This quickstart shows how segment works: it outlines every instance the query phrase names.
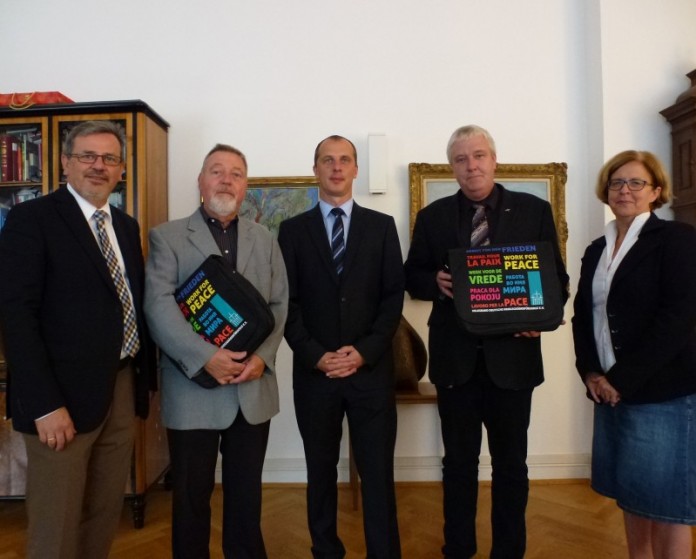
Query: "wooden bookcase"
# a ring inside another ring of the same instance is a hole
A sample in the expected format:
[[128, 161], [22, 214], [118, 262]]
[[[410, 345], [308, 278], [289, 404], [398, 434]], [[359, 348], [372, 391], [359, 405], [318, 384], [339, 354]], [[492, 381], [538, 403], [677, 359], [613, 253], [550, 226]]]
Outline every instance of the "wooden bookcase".
[[669, 122], [671, 126], [672, 146], [672, 164], [673, 196], [672, 207], [676, 220], [683, 221], [696, 226], [696, 68], [686, 75], [691, 81], [690, 87], [678, 97], [674, 104], [660, 112]]
[[[141, 226], [143, 249], [147, 255], [147, 231], [168, 219], [167, 178], [168, 124], [143, 101], [134, 100], [37, 106], [21, 110], [0, 108], [0, 230], [9, 209], [17, 203], [52, 192], [65, 184], [60, 162], [61, 143], [70, 128], [83, 120], [112, 120], [122, 125], [127, 135], [126, 172], [109, 201], [136, 218]], [[151, 399], [150, 413], [147, 420], [137, 419], [136, 439], [131, 475], [124, 494], [132, 504], [134, 526], [142, 527], [144, 522], [145, 492], [166, 473], [169, 462], [166, 432], [160, 421], [159, 393], [155, 393]], [[9, 420], [0, 421], [0, 498], [22, 498], [24, 494], [26, 459], [22, 438], [12, 430]], [[7, 376], [4, 354], [0, 340], [0, 411], [4, 416]]]

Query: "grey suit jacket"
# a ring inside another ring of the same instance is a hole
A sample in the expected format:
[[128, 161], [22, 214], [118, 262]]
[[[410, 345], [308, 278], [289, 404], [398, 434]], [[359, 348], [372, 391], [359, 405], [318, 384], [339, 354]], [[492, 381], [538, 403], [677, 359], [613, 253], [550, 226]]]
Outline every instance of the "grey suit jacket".
[[149, 232], [149, 254], [146, 266], [145, 311], [152, 337], [162, 350], [161, 365], [162, 414], [164, 426], [174, 429], [223, 429], [231, 425], [240, 409], [248, 423], [257, 424], [268, 420], [279, 411], [275, 358], [283, 333], [288, 304], [288, 287], [286, 271], [277, 241], [266, 228], [243, 218], [238, 221], [237, 269], [256, 287], [269, 304], [275, 318], [275, 329], [255, 353], [267, 364], [261, 379], [236, 385], [222, 385], [214, 389], [204, 389], [188, 378], [194, 376], [214, 354], [218, 348], [202, 339], [183, 316], [174, 298], [174, 292], [210, 254], [221, 254], [198, 208], [190, 217], [164, 223]]

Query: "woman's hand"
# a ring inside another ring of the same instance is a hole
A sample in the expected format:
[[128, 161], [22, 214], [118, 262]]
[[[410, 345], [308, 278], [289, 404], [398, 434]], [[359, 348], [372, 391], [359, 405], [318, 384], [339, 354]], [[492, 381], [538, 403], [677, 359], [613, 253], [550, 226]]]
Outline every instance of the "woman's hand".
[[613, 407], [620, 402], [621, 398], [619, 392], [612, 386], [604, 375], [597, 373], [588, 373], [585, 377], [585, 383], [591, 396], [596, 403], [607, 403]]

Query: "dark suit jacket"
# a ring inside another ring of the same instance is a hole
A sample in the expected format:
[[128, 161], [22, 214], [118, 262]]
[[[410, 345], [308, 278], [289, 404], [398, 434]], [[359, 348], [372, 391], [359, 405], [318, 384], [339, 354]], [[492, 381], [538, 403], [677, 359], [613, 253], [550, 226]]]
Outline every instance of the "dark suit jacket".
[[[659, 402], [696, 392], [696, 231], [687, 224], [661, 220], [653, 214], [645, 224], [636, 243], [626, 254], [615, 273], [607, 299], [607, 313], [616, 363], [607, 373], [607, 379], [620, 393], [623, 401], [636, 403]], [[592, 284], [595, 272], [606, 243], [604, 235], [588, 246], [582, 261], [581, 275], [574, 305], [573, 329], [577, 368], [582, 378], [589, 372], [602, 373], [594, 336], [592, 301]]]
[[[473, 375], [477, 357], [478, 346], [482, 346], [489, 375], [497, 386], [508, 389], [528, 389], [543, 383], [543, 366], [539, 338], [516, 338], [511, 335], [481, 338], [470, 335], [460, 326], [453, 301], [441, 295], [434, 278], [442, 266], [450, 249], [468, 246], [468, 239], [459, 239], [459, 192], [452, 196], [435, 201], [418, 212], [406, 265], [406, 289], [413, 298], [434, 301], [429, 321], [429, 377], [434, 384], [443, 386], [464, 384]], [[498, 184], [500, 193], [497, 211], [497, 224], [491, 240], [491, 244], [536, 241], [550, 241], [555, 250], [557, 271], [564, 304], [567, 299], [568, 278], [558, 247], [557, 237], [550, 205], [536, 196], [508, 191]]]
[[349, 382], [366, 387], [393, 387], [392, 339], [400, 320], [403, 305], [404, 283], [401, 251], [393, 217], [354, 204], [347, 243], [342, 278], [337, 275], [319, 205], [300, 215], [285, 221], [280, 226], [279, 241], [287, 269], [290, 290], [288, 319], [286, 323], [285, 336], [293, 352], [293, 381], [296, 389], [308, 382], [325, 383], [327, 390], [337, 381], [328, 379], [314, 367], [325, 352], [334, 351], [344, 345], [353, 345], [366, 361], [365, 367], [348, 378]]
[[[3, 330], [9, 379], [8, 394], [8, 416], [12, 414], [14, 429], [27, 433], [36, 433], [34, 420], [62, 406], [68, 409], [78, 433], [94, 430], [104, 419], [111, 403], [123, 336], [122, 307], [114, 284], [97, 242], [76, 201], [65, 187], [51, 194], [16, 206], [10, 212], [0, 237], [0, 318]], [[138, 222], [112, 206], [113, 224], [124, 260], [137, 314], [142, 349], [136, 359], [136, 409], [141, 417], [146, 417], [152, 368], [152, 353], [142, 312], [143, 276], [144, 269]]]

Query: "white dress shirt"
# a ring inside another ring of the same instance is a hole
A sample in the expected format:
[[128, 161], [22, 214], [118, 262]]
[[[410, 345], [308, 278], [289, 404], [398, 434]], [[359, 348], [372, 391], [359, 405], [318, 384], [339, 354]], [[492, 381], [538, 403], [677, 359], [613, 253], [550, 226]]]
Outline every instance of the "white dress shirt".
[[616, 220], [609, 222], [605, 228], [606, 246], [601, 256], [594, 275], [592, 287], [593, 303], [593, 316], [594, 336], [600, 362], [605, 373], [617, 362], [614, 354], [606, 308], [607, 300], [615, 272], [627, 253], [635, 244], [644, 225], [650, 216], [650, 212], [644, 212], [634, 218], [624, 239], [616, 255], [612, 258], [617, 238]]

